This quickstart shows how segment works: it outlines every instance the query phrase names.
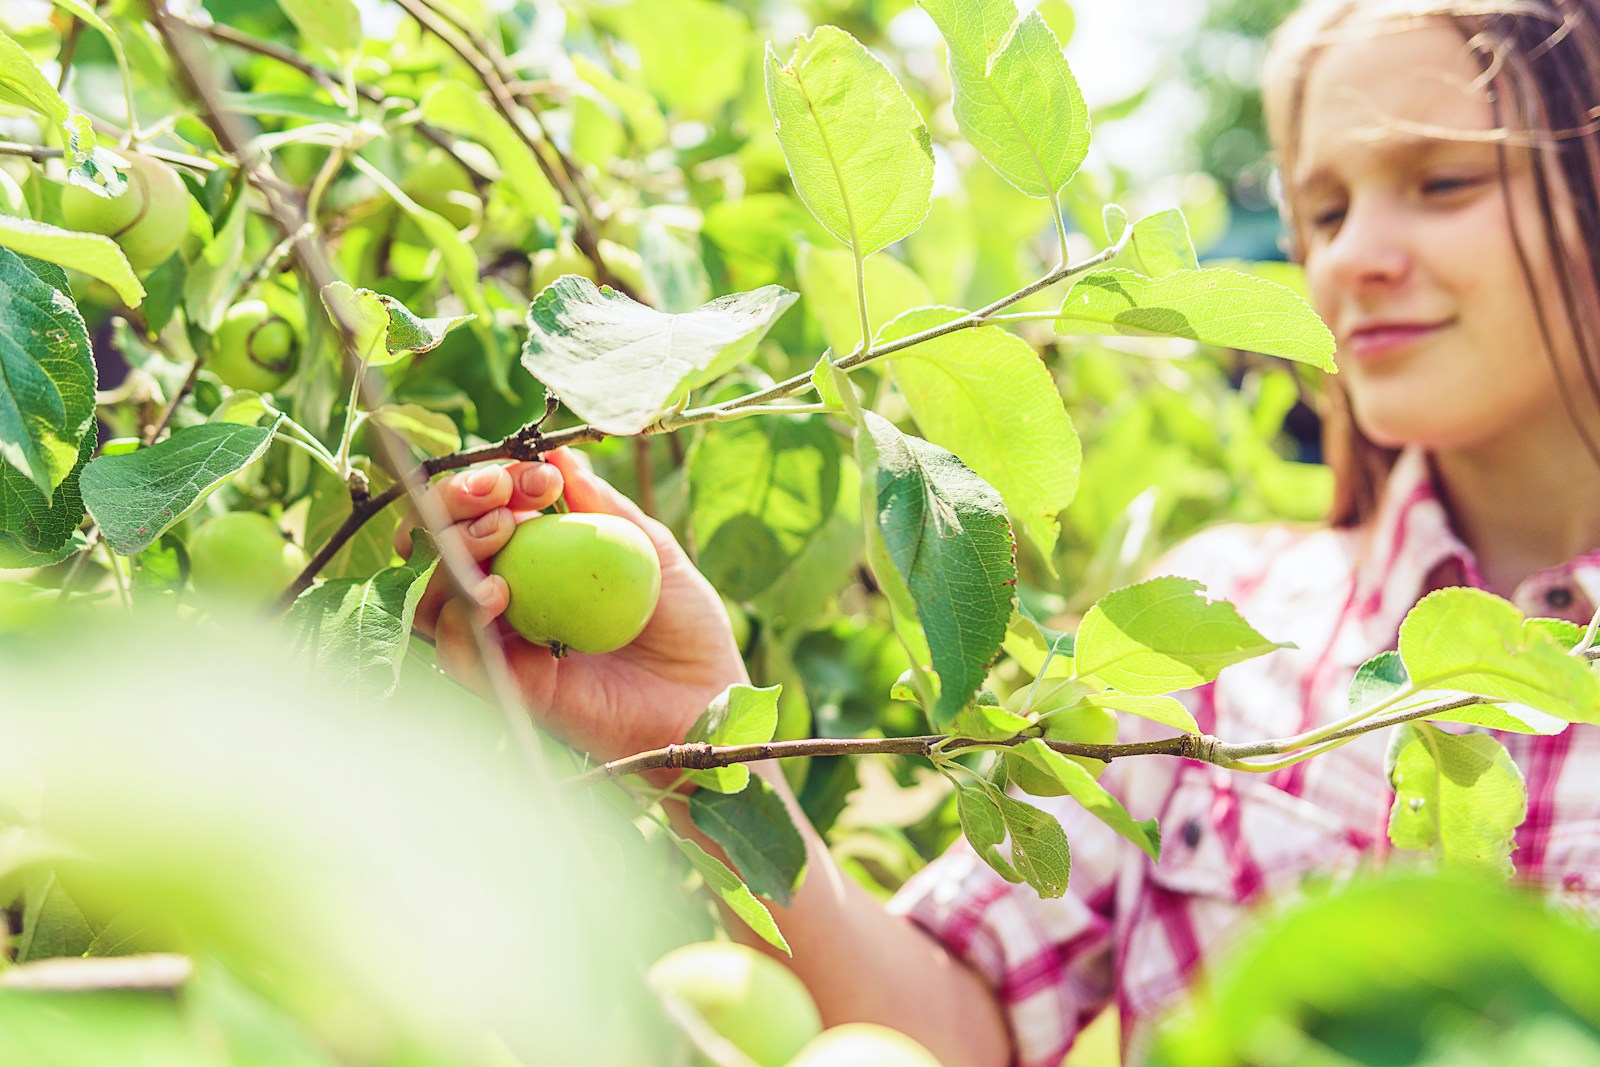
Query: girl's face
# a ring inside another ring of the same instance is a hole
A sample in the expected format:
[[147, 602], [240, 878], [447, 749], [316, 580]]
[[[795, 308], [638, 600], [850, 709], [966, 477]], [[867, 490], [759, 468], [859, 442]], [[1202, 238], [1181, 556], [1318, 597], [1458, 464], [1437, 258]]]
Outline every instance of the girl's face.
[[[1305, 88], [1299, 155], [1289, 188], [1301, 225], [1312, 301], [1337, 337], [1341, 369], [1357, 421], [1372, 441], [1392, 448], [1413, 442], [1437, 451], [1488, 446], [1530, 420], [1564, 419], [1557, 379], [1540, 339], [1533, 300], [1519, 265], [1492, 141], [1469, 138], [1494, 126], [1487, 93], [1475, 83], [1481, 69], [1456, 30], [1442, 23], [1332, 45], [1313, 58]], [[1539, 209], [1524, 148], [1507, 148], [1507, 188], [1537, 287], [1555, 286], [1548, 249], [1535, 237]], [[1558, 346], [1573, 347], [1557, 321], [1551, 323]], [[1563, 352], [1563, 360], [1578, 373], [1575, 353]]]

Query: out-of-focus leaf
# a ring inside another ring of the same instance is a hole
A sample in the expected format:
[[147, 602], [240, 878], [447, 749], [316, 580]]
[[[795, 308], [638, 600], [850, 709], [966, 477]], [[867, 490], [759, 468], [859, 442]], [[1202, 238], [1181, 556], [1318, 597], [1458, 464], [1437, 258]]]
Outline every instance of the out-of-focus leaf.
[[135, 275], [120, 247], [110, 238], [104, 235], [77, 232], [46, 224], [0, 214], [0, 245], [17, 253], [52, 262], [81, 272], [106, 283], [130, 307], [139, 307], [147, 292]]

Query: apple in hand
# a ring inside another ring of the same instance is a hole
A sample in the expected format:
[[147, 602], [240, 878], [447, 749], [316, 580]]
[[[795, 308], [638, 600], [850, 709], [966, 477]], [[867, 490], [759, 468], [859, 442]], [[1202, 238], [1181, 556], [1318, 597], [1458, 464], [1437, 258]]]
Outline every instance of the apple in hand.
[[197, 592], [212, 600], [229, 600], [252, 606], [265, 606], [284, 591], [309, 562], [305, 551], [287, 538], [270, 518], [255, 512], [229, 512], [210, 519], [189, 539], [190, 579]]
[[299, 364], [300, 344], [294, 326], [283, 318], [272, 313], [264, 301], [246, 300], [234, 305], [226, 313], [213, 336], [205, 365], [231, 388], [264, 392], [278, 389], [293, 375]]
[[847, 1023], [828, 1029], [807, 1044], [786, 1067], [941, 1067], [939, 1061], [924, 1047], [909, 1037], [891, 1028], [869, 1023]]
[[666, 954], [649, 969], [648, 984], [660, 995], [673, 997], [693, 1008], [710, 1027], [761, 1067], [784, 1067], [822, 1029], [819, 1013], [805, 985], [780, 963], [745, 945], [729, 942], [703, 942], [682, 946]]
[[119, 196], [105, 197], [70, 183], [62, 189], [61, 206], [63, 222], [67, 229], [109, 235], [120, 245], [134, 272], [145, 273], [160, 265], [178, 250], [188, 232], [190, 198], [184, 183], [174, 170], [156, 159], [123, 149], [118, 153], [127, 159], [127, 186]]
[[661, 587], [660, 560], [649, 537], [637, 524], [618, 516], [594, 513], [543, 514], [520, 524], [493, 562], [491, 572], [505, 579], [510, 592], [505, 618], [514, 629], [529, 641], [550, 646], [559, 656], [569, 649], [585, 653], [606, 653], [621, 648], [638, 636], [654, 613]]
[[[1037, 719], [1046, 740], [1093, 744], [1112, 744], [1117, 740], [1118, 722], [1116, 714], [1107, 708], [1079, 703], [1084, 694], [1078, 686], [1047, 678], [1034, 694], [1032, 685], [1023, 686], [1006, 701], [1008, 709]], [[1024, 758], [1008, 753], [1005, 760], [1010, 780], [1026, 793], [1036, 796], [1059, 796], [1066, 792], [1053, 777]], [[1106, 762], [1088, 757], [1063, 754], [1064, 758], [1074, 761], [1098, 779], [1107, 766]]]

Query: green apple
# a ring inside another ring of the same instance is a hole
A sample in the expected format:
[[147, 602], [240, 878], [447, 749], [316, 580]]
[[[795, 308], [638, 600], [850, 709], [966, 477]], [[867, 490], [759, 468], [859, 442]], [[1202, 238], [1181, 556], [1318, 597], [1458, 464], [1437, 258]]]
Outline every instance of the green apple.
[[156, 159], [123, 149], [118, 154], [126, 158], [127, 187], [119, 196], [107, 198], [70, 183], [62, 189], [61, 205], [63, 222], [68, 229], [103, 234], [118, 242], [134, 271], [144, 273], [160, 265], [178, 250], [188, 232], [190, 198], [184, 183], [174, 170]]
[[272, 313], [262, 300], [247, 300], [236, 304], [228, 310], [213, 336], [206, 364], [230, 388], [266, 392], [277, 389], [290, 379], [299, 366], [300, 344], [294, 326], [285, 319]]
[[549, 645], [560, 655], [567, 649], [588, 653], [609, 653], [631, 642], [645, 627], [655, 610], [661, 583], [660, 563], [652, 541], [638, 525], [622, 517], [592, 513], [543, 514], [520, 524], [493, 562], [491, 571], [505, 579], [511, 595], [505, 617], [516, 631], [532, 642]]
[[449, 157], [440, 154], [431, 157], [408, 169], [402, 187], [419, 205], [443, 217], [458, 229], [465, 229], [481, 217], [483, 204], [466, 169]]
[[[593, 264], [571, 241], [562, 241], [559, 247], [540, 250], [532, 256], [533, 288], [536, 293], [542, 290], [558, 277], [565, 274], [577, 274], [595, 281], [597, 273]], [[618, 279], [639, 293], [647, 293], [642, 258], [638, 252], [608, 239], [601, 239], [597, 245], [602, 258]]]
[[847, 1023], [828, 1029], [807, 1044], [785, 1067], [941, 1067], [939, 1061], [923, 1046], [909, 1037], [891, 1028], [869, 1023]]
[[[1043, 729], [1043, 735], [1048, 740], [1093, 744], [1111, 744], [1117, 740], [1118, 721], [1115, 713], [1106, 708], [1080, 702], [1085, 694], [1079, 686], [1059, 680], [1045, 679], [1035, 694], [1032, 684], [1019, 688], [1005, 703], [1009, 710], [1035, 718]], [[1021, 757], [1007, 754], [1005, 758], [1010, 780], [1026, 793], [1036, 796], [1060, 796], [1065, 792], [1053, 777]], [[1107, 766], [1104, 761], [1082, 756], [1064, 755], [1099, 778]]]
[[709, 1026], [761, 1067], [783, 1067], [822, 1030], [819, 1013], [806, 987], [782, 964], [745, 945], [728, 942], [703, 942], [678, 947], [658, 960], [650, 969], [647, 980], [658, 994], [672, 996], [692, 1007]]
[[229, 512], [210, 519], [189, 539], [190, 579], [196, 591], [212, 600], [229, 600], [253, 606], [265, 606], [284, 591], [309, 562], [306, 552], [286, 537], [270, 518], [255, 512]]

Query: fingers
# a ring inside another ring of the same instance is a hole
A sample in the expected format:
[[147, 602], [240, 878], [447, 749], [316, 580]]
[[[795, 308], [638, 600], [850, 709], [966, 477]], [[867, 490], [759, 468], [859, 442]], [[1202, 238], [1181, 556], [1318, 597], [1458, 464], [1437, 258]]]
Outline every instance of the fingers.
[[[444, 531], [440, 542], [454, 542], [475, 561], [481, 564], [495, 555], [509, 541], [517, 522], [509, 508], [499, 507], [471, 520], [454, 523]], [[441, 571], [435, 572], [418, 602], [415, 618], [417, 627], [426, 633], [452, 592], [447, 576]], [[498, 606], [484, 621], [489, 621], [504, 611], [508, 595], [504, 579], [491, 575], [470, 592], [487, 611], [498, 600]]]
[[602, 512], [622, 516], [648, 528], [652, 521], [634, 502], [592, 473], [586, 461], [567, 449], [558, 449], [546, 454], [549, 465], [557, 467], [565, 482], [565, 499], [574, 511]]
[[[451, 475], [441, 479], [428, 489], [429, 497], [438, 503], [451, 524], [476, 519], [498, 508], [508, 508], [517, 513], [538, 511], [551, 506], [562, 494], [562, 479], [559, 471], [543, 462], [519, 462], [504, 466], [490, 466]], [[422, 524], [413, 511], [398, 527], [395, 537], [395, 549], [404, 557], [409, 558], [412, 546], [410, 530]]]

